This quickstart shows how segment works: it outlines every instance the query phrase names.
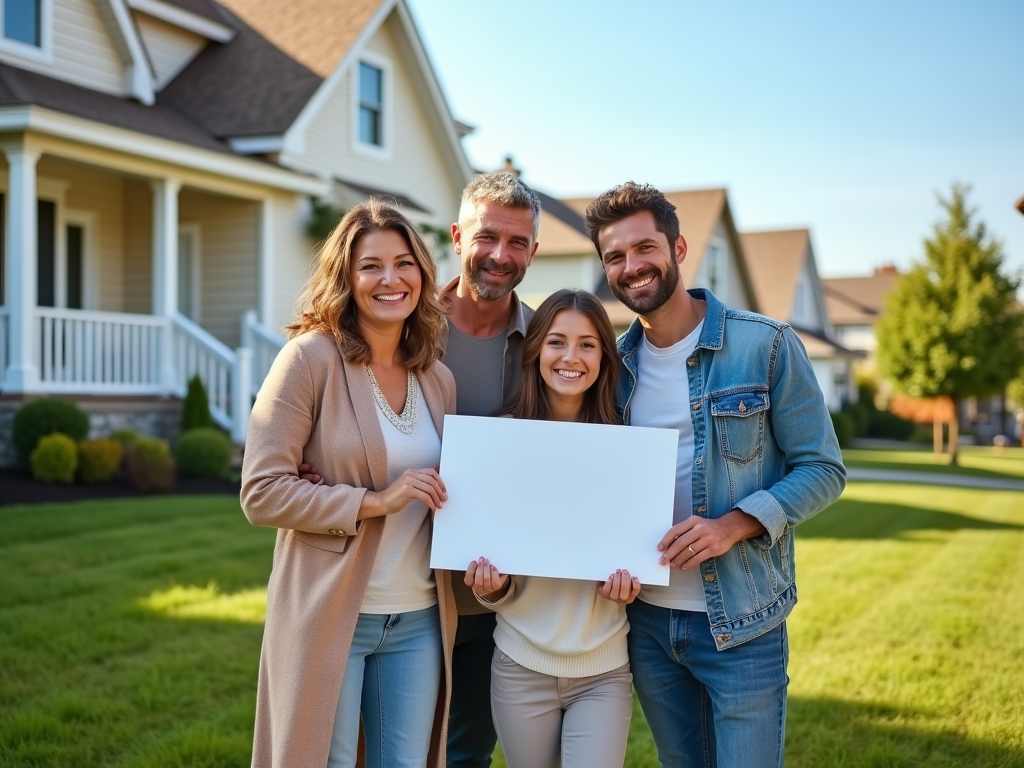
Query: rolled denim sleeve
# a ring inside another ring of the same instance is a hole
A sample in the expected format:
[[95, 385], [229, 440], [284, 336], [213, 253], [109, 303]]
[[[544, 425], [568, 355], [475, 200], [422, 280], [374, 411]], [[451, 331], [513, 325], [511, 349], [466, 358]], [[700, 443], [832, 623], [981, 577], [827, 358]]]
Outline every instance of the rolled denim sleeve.
[[791, 328], [786, 326], [776, 337], [777, 350], [769, 381], [770, 406], [769, 417], [773, 435], [785, 462], [784, 476], [768, 488], [756, 491], [737, 502], [736, 507], [756, 518], [766, 528], [766, 534], [752, 539], [752, 543], [767, 547], [772, 546], [787, 529], [808, 519], [840, 497], [846, 482], [846, 472], [830, 416], [804, 347]]

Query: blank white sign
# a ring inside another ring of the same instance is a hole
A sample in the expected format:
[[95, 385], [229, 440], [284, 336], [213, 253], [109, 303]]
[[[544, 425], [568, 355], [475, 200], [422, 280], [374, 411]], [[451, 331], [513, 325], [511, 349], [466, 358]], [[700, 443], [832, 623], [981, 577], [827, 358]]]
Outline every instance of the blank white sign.
[[657, 544], [673, 523], [678, 430], [450, 415], [445, 417], [440, 472], [450, 498], [434, 516], [431, 567], [463, 571], [472, 560], [486, 556], [502, 573], [603, 581], [616, 570], [623, 567], [645, 584], [668, 585], [669, 568], [658, 564]]

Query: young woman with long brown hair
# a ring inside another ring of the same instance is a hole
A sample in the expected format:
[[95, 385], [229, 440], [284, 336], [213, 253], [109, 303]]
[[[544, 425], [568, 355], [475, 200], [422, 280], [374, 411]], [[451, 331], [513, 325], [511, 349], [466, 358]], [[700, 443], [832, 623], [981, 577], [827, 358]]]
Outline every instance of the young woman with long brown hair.
[[[611, 574], [605, 583], [505, 575], [483, 557], [469, 565], [465, 579], [480, 601], [497, 612], [496, 647], [492, 662], [492, 711], [509, 768], [622, 768], [632, 708], [632, 682], [627, 655], [625, 606], [639, 594], [640, 583], [625, 570]], [[619, 367], [614, 335], [607, 315], [596, 296], [583, 291], [561, 290], [542, 302], [529, 326], [523, 352], [523, 378], [518, 392], [498, 414], [518, 418], [607, 424], [620, 424], [613, 402]], [[585, 477], [566, 482], [566, 503], [572, 503], [572, 482], [586, 482]]]

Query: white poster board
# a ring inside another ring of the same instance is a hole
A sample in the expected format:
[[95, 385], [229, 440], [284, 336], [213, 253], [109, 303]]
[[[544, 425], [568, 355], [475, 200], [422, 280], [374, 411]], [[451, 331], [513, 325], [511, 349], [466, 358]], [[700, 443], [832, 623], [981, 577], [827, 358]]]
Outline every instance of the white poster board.
[[445, 417], [440, 472], [450, 498], [434, 516], [431, 567], [463, 571], [474, 558], [487, 557], [502, 573], [603, 581], [618, 568], [625, 568], [645, 584], [668, 585], [669, 567], [660, 565], [656, 546], [672, 524], [678, 441], [678, 430], [450, 415]]

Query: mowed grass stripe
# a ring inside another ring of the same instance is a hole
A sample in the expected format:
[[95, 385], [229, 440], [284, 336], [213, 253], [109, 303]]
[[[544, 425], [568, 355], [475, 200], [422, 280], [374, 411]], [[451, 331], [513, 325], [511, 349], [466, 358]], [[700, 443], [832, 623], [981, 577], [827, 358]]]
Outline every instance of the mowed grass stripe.
[[[801, 567], [801, 602], [790, 624], [792, 646], [789, 763], [838, 766], [1024, 766], [1024, 711], [1021, 707], [1024, 613], [1018, 608], [1024, 597], [1024, 499], [1021, 494], [905, 485], [852, 483], [843, 500], [798, 538], [798, 561]], [[889, 524], [879, 526], [877, 518], [888, 510]], [[889, 537], [881, 540], [864, 537], [868, 531]]]
[[[0, 510], [0, 766], [246, 767], [249, 763], [262, 613], [275, 531], [250, 527], [233, 498], [163, 498]], [[853, 768], [900, 766], [1024, 766], [1022, 687], [1024, 627], [1024, 494], [893, 484], [852, 483], [841, 501], [797, 530], [800, 603], [789, 623], [792, 653], [787, 765]], [[632, 768], [653, 768], [658, 764], [648, 729], [637, 709], [626, 764]]]

